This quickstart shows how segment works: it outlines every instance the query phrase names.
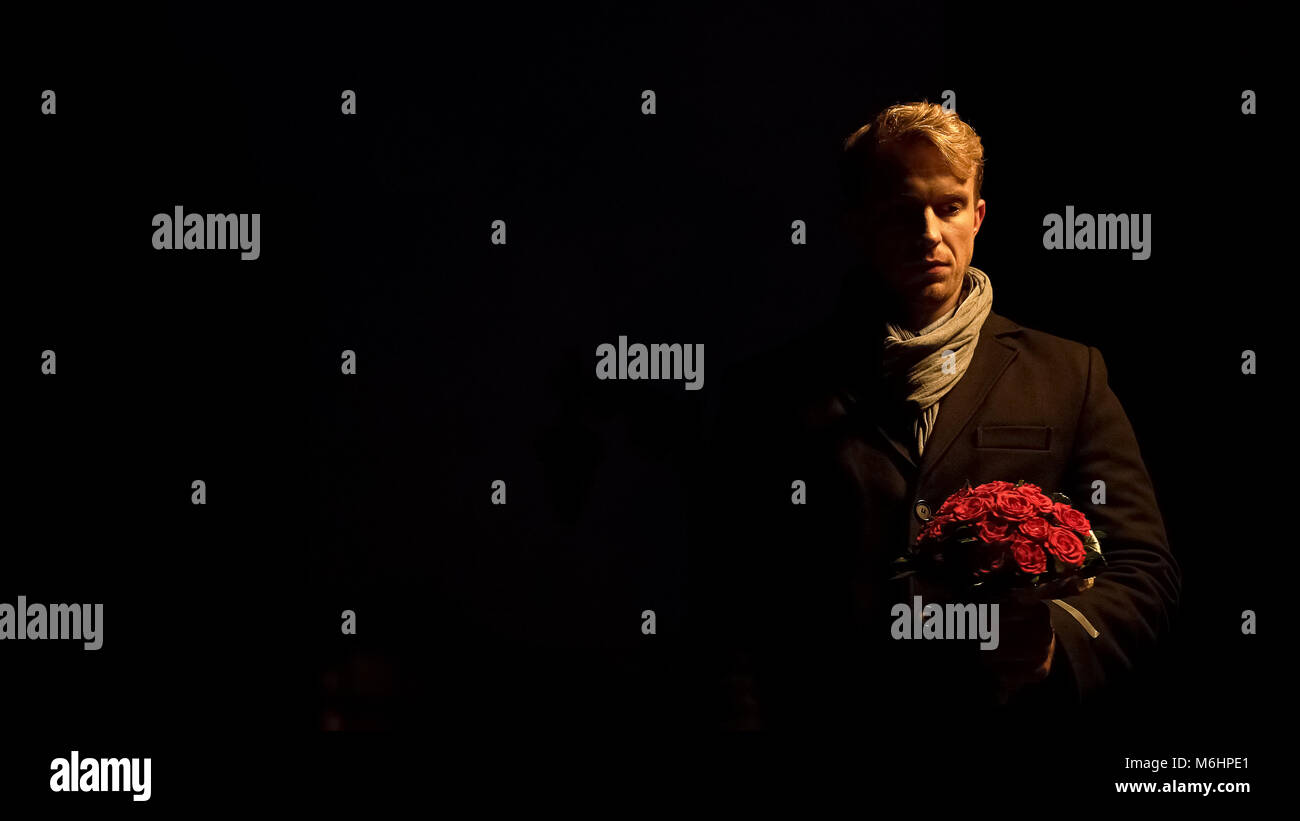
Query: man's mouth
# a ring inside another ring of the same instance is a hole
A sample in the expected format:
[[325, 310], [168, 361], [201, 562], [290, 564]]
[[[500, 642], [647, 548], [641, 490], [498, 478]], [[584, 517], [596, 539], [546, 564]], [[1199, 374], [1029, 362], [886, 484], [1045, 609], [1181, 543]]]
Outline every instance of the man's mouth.
[[924, 261], [915, 262], [906, 266], [908, 270], [921, 270], [928, 271], [937, 270], [949, 267], [949, 263], [938, 261], [922, 260]]

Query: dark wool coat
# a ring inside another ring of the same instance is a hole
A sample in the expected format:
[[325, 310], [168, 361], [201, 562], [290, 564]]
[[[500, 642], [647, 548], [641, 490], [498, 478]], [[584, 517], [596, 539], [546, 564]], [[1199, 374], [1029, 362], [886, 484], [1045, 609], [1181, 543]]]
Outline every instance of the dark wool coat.
[[[1101, 547], [1108, 564], [1091, 589], [1063, 599], [1083, 617], [1045, 603], [1057, 641], [1051, 677], [1019, 697], [1036, 708], [1070, 709], [1145, 661], [1171, 625], [1182, 577], [1170, 550], [1160, 510], [1130, 422], [1107, 382], [1106, 362], [1096, 348], [1021, 326], [993, 311], [983, 324], [972, 362], [944, 399], [922, 458], [907, 444], [906, 423], [889, 411], [878, 367], [880, 317], [869, 308], [850, 311], [843, 302], [833, 318], [795, 342], [735, 368], [725, 379], [703, 507], [706, 537], [693, 553], [693, 611], [718, 683], [725, 724], [739, 720], [746, 726], [842, 726], [991, 705], [988, 678], [975, 662], [975, 642], [897, 641], [890, 637], [892, 605], [913, 600], [915, 580], [891, 581], [890, 560], [900, 555], [944, 499], [967, 483], [1022, 479], [1065, 494], [1105, 536]], [[791, 504], [795, 479], [806, 485], [806, 505]], [[1097, 480], [1105, 483], [1105, 504], [1092, 504]]]

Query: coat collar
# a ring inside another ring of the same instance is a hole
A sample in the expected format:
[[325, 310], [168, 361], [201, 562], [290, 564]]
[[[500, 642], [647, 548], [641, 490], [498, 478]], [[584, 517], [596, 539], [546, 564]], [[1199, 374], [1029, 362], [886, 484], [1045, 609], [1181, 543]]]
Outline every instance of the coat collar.
[[[981, 328], [974, 355], [965, 372], [954, 387], [941, 400], [940, 411], [917, 469], [919, 487], [941, 462], [995, 384], [1018, 354], [1019, 347], [1015, 337], [1024, 329], [1020, 325], [991, 310]], [[847, 407], [871, 404], [876, 393], [879, 377], [879, 357], [875, 355], [879, 322], [873, 315], [858, 321], [841, 322], [837, 328], [837, 348], [842, 354], [836, 359], [838, 394]]]

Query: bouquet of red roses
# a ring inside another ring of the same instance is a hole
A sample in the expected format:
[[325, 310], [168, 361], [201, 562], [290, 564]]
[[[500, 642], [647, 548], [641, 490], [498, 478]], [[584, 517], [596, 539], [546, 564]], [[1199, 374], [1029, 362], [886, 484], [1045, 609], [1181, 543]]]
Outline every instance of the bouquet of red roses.
[[947, 498], [918, 534], [917, 542], [894, 563], [902, 571], [895, 579], [915, 573], [940, 578], [952, 584], [1028, 592], [1036, 598], [1077, 592], [1090, 587], [1096, 572], [1104, 566], [1099, 539], [1105, 534], [1094, 531], [1085, 515], [1072, 507], [1064, 493], [1045, 494], [1039, 486], [1021, 480], [1015, 483], [995, 480], [972, 488], [968, 485]]

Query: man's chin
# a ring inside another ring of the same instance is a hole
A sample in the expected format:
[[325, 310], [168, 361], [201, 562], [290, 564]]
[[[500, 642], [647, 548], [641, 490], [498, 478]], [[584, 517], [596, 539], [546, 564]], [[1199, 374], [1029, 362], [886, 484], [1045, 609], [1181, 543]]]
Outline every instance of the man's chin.
[[903, 293], [908, 301], [914, 303], [941, 305], [952, 295], [953, 289], [945, 277], [940, 276], [932, 278], [927, 278], [921, 281], [914, 281], [904, 286]]
[[919, 311], [924, 313], [939, 309], [948, 301], [954, 291], [944, 283], [932, 283], [923, 286], [894, 291], [895, 310], [906, 312]]
[[952, 282], [951, 271], [946, 269], [936, 273], [909, 271], [891, 278], [890, 289], [897, 300], [907, 305], [935, 307], [943, 305], [961, 286], [960, 281], [956, 283]]

